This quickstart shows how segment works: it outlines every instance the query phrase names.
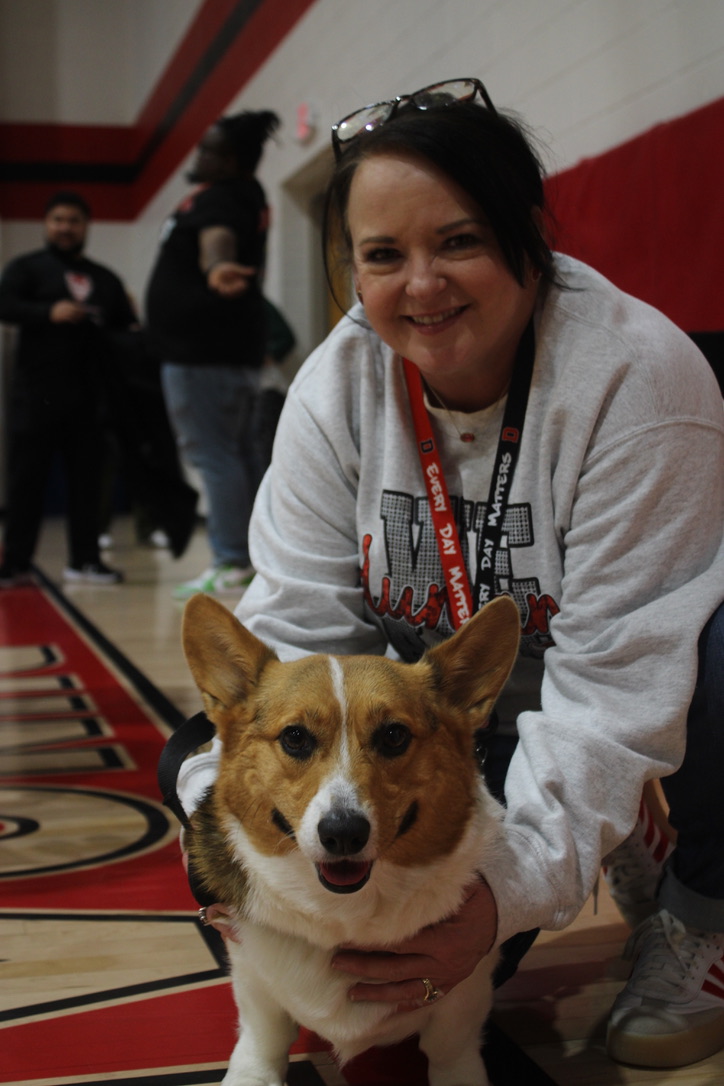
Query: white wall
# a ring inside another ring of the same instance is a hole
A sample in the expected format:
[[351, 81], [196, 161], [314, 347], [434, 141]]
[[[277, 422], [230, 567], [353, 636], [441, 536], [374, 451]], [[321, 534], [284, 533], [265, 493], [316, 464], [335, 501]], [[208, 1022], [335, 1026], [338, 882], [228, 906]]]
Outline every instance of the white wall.
[[[133, 124], [200, 5], [201, 0], [0, 0], [0, 120], [8, 122], [119, 125]], [[142, 233], [125, 224], [95, 222], [91, 228], [88, 251], [95, 258], [112, 266], [122, 277], [139, 304], [149, 258], [144, 248], [136, 255], [136, 245]], [[42, 246], [42, 225], [35, 221], [0, 222], [0, 260], [3, 264], [15, 255]]]
[[[724, 2], [720, 0], [363, 0], [317, 0], [272, 58], [229, 108], [274, 108], [285, 120], [278, 146], [269, 145], [259, 172], [275, 211], [267, 282], [270, 295], [282, 304], [300, 335], [303, 350], [313, 346], [318, 333], [319, 290], [311, 224], [293, 191], [318, 188], [331, 124], [358, 106], [409, 91], [436, 80], [469, 75], [481, 77], [497, 105], [520, 112], [545, 141], [548, 172], [557, 171], [618, 144], [660, 122], [679, 116], [724, 95]], [[318, 134], [305, 146], [295, 140], [296, 108], [310, 102], [318, 110]], [[163, 191], [143, 216], [142, 231], [152, 230], [161, 213], [173, 203]]]
[[[170, 56], [174, 53], [178, 44], [200, 6], [201, 0], [120, 0], [121, 4], [127, 9], [125, 29], [127, 37], [129, 86], [129, 96], [131, 107], [130, 121], [135, 120], [150, 94]], [[109, 0], [94, 0], [98, 4]], [[111, 4], [118, 4], [119, 0], [111, 0]]]
[[[260, 173], [274, 210], [267, 283], [269, 295], [282, 304], [300, 336], [302, 353], [313, 346], [320, 333], [322, 302], [317, 233], [308, 204], [323, 185], [330, 124], [356, 107], [445, 78], [475, 74], [485, 82], [496, 104], [521, 112], [545, 141], [548, 170], [553, 173], [724, 95], [724, 0], [317, 0], [279, 49], [227, 110], [273, 108], [285, 122], [277, 145], [269, 144]], [[132, 123], [198, 7], [201, 0], [0, 0], [0, 117], [12, 121], [53, 120], [68, 123]], [[185, 190], [180, 172], [151, 202], [136, 225], [94, 224], [89, 252], [114, 266], [140, 300], [154, 255], [160, 223]], [[13, 223], [0, 226], [1, 260], [39, 243], [38, 223]], [[317, 135], [306, 145], [295, 140], [296, 109], [301, 103], [312, 103], [318, 114]]]
[[129, 124], [134, 121], [168, 57], [172, 55], [201, 0], [0, 0], [0, 119], [16, 122], [61, 122], [67, 124]]

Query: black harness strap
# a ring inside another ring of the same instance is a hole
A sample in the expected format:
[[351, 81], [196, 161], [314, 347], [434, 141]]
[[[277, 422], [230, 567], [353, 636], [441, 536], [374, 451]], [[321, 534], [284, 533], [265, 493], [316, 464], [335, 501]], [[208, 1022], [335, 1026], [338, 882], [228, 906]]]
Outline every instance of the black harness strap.
[[177, 780], [180, 767], [186, 757], [201, 746], [211, 741], [215, 734], [215, 727], [202, 711], [184, 722], [169, 738], [160, 757], [157, 772], [157, 777], [164, 804], [174, 813], [181, 824], [185, 827], [189, 827], [189, 819], [181, 804], [177, 794]]
[[[177, 781], [179, 770], [185, 758], [195, 750], [212, 740], [215, 734], [215, 727], [202, 711], [184, 722], [169, 738], [161, 754], [157, 771], [157, 778], [164, 804], [173, 812], [184, 828], [190, 828], [190, 821], [179, 799], [177, 792]], [[215, 898], [204, 890], [196, 876], [189, 857], [187, 872], [190, 888], [198, 904], [203, 907], [215, 904]]]

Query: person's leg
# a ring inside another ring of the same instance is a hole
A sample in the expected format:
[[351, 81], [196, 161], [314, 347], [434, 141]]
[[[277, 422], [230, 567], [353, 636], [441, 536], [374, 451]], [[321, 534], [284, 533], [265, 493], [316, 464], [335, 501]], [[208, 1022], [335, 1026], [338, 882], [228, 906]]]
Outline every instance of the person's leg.
[[103, 496], [103, 473], [106, 462], [104, 436], [102, 431], [87, 420], [81, 423], [70, 423], [66, 425], [60, 444], [66, 470], [68, 491], [68, 513], [67, 517], [69, 564], [70, 568], [79, 569], [89, 565], [94, 566], [100, 564], [99, 537], [101, 529]]
[[676, 774], [661, 781], [669, 807], [669, 821], [678, 834], [676, 847], [666, 867], [658, 897], [659, 903], [688, 925], [717, 932], [724, 932], [724, 796], [720, 775], [724, 762], [724, 604], [721, 604], [707, 624], [699, 641], [699, 675], [688, 718], [686, 754], [682, 765]]
[[159, 377], [157, 395], [151, 394], [156, 390], [138, 390], [133, 406], [138, 419], [133, 434], [126, 430], [122, 434], [123, 471], [133, 500], [138, 541], [150, 542], [153, 534], [159, 530], [166, 534], [172, 554], [177, 558], [186, 551], [196, 524], [196, 509], [199, 498], [198, 492], [185, 478], [180, 461], [176, 440], [170, 426], [161, 390]]
[[251, 467], [247, 448], [250, 420], [256, 385], [255, 371], [218, 366], [197, 367], [163, 363], [162, 382], [169, 416], [182, 455], [201, 473], [208, 504], [208, 535], [215, 565], [249, 566], [248, 527], [254, 495]]
[[686, 753], [680, 770], [661, 784], [670, 806], [669, 819], [678, 837], [666, 866], [658, 892], [658, 909], [634, 931], [628, 955], [635, 960], [631, 977], [615, 1001], [608, 1024], [607, 1045], [610, 1056], [620, 1062], [652, 1067], [680, 1067], [716, 1054], [724, 1044], [724, 802], [719, 776], [724, 757], [724, 605], [720, 605], [700, 637], [698, 678], [688, 716]]
[[11, 431], [9, 436], [6, 505], [4, 540], [3, 567], [21, 572], [28, 569], [34, 555], [42, 522], [47, 482], [54, 449], [55, 437], [50, 427], [39, 430]]

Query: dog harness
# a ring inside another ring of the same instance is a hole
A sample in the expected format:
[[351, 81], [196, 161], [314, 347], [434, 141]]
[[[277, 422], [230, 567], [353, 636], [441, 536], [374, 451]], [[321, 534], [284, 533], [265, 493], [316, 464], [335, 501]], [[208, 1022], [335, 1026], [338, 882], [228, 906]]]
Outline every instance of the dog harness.
[[[171, 810], [185, 829], [190, 829], [190, 820], [183, 807], [177, 793], [177, 781], [180, 768], [186, 757], [205, 744], [211, 741], [215, 735], [215, 727], [202, 711], [184, 722], [170, 737], [166, 743], [160, 757], [157, 772], [158, 783], [163, 799], [163, 804]], [[215, 898], [204, 889], [194, 869], [190, 857], [188, 857], [187, 876], [192, 894], [202, 909], [215, 904]]]

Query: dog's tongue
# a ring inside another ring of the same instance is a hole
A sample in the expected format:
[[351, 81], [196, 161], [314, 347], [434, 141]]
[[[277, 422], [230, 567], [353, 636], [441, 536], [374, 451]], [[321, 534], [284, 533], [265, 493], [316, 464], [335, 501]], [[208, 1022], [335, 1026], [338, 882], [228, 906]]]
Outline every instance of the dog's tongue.
[[371, 866], [369, 862], [343, 861], [319, 865], [320, 872], [325, 881], [334, 886], [350, 886], [361, 882], [368, 874]]

